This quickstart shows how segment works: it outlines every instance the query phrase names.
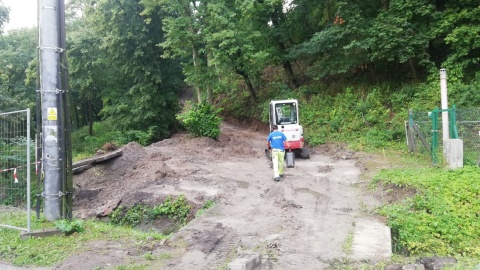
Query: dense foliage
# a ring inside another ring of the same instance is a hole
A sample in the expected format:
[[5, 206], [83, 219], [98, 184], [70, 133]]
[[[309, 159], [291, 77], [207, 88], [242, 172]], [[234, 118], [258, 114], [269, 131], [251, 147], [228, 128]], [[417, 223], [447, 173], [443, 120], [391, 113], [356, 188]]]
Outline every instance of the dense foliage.
[[136, 0], [109, 1], [71, 0], [69, 26], [73, 30], [68, 36], [68, 43], [71, 49], [68, 60], [71, 65], [71, 86], [75, 93], [72, 107], [75, 111], [75, 119], [78, 125], [92, 122], [100, 117], [111, 120], [121, 132], [136, 131], [150, 134], [149, 142], [168, 137], [175, 128], [176, 124], [175, 114], [178, 110], [178, 92], [183, 83], [179, 62], [174, 60], [162, 58], [163, 50], [157, 46], [164, 38], [160, 14], [155, 13], [147, 17], [142, 13], [144, 7]]
[[480, 212], [480, 179], [477, 167], [467, 167], [460, 170], [440, 170], [436, 168], [420, 169], [401, 169], [384, 171], [377, 175], [373, 183], [392, 184], [398, 187], [413, 188], [417, 190], [416, 195], [399, 203], [383, 207], [379, 212], [387, 217], [389, 226], [394, 233], [394, 246], [397, 252], [402, 252], [411, 255], [430, 253], [441, 255], [458, 255], [480, 257], [480, 241], [478, 234], [480, 223], [478, 216]]
[[194, 104], [188, 102], [185, 108], [183, 113], [177, 115], [178, 119], [191, 134], [197, 137], [207, 137], [215, 139], [219, 138], [220, 132], [220, 127], [221, 119], [218, 115], [222, 109], [215, 109], [213, 106], [206, 103]]
[[8, 35], [0, 35], [0, 112], [19, 110], [30, 108], [35, 112], [35, 81], [28, 80], [28, 74], [37, 68], [34, 61], [36, 59], [37, 35], [36, 29], [23, 29], [10, 31]]

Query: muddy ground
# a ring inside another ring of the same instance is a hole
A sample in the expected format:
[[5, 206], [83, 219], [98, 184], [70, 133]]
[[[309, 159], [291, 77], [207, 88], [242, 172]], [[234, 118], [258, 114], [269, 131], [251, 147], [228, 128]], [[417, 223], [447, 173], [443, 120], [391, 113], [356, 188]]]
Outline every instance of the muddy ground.
[[[339, 146], [325, 145], [310, 149], [311, 159], [296, 159], [296, 168], [286, 168], [284, 178], [279, 182], [273, 182], [273, 171], [264, 153], [268, 127], [260, 125], [255, 128], [225, 122], [221, 127], [222, 133], [218, 141], [206, 138], [193, 138], [186, 134], [178, 134], [169, 139], [144, 147], [133, 142], [123, 147], [123, 155], [74, 176], [75, 187], [74, 214], [76, 218], [91, 218], [115, 205], [131, 206], [140, 203], [155, 205], [161, 203], [169, 195], [177, 196], [184, 194], [192, 206], [197, 209], [210, 199], [216, 202], [214, 206], [182, 228], [166, 241], [147, 240], [143, 243], [128, 243], [118, 240], [92, 242], [86, 247], [86, 251], [68, 258], [53, 269], [110, 269], [120, 265], [147, 265], [147, 269], [225, 269], [228, 263], [243, 254], [262, 254], [262, 270], [327, 269], [336, 261], [349, 259], [348, 246], [357, 218], [379, 220], [370, 211], [380, 204], [377, 197], [366, 191], [365, 184], [368, 180], [368, 171], [364, 165], [375, 161], [372, 156], [345, 150]], [[165, 228], [153, 228], [161, 232]]]

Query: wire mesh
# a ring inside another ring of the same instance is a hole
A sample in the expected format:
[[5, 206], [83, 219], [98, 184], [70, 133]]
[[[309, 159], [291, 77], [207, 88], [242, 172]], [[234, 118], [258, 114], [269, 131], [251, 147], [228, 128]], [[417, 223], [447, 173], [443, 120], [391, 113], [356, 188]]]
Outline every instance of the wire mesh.
[[[444, 114], [440, 111], [433, 110], [429, 112], [425, 111], [419, 111], [411, 112], [411, 117], [415, 126], [415, 134], [412, 138], [416, 147], [414, 151], [430, 155], [434, 164], [445, 164], [443, 152], [443, 140], [442, 117]], [[463, 140], [464, 165], [479, 165], [480, 159], [480, 108], [456, 108], [456, 120], [455, 122], [458, 133], [458, 139]], [[435, 133], [438, 145], [435, 142]], [[432, 116], [436, 113], [437, 117]]]
[[24, 111], [20, 111], [0, 114], [0, 206], [6, 206], [17, 209], [25, 213], [25, 224], [21, 225], [3, 224], [0, 219], [0, 226], [30, 231], [30, 174], [31, 164], [30, 145], [31, 145], [29, 133], [30, 125], [30, 113], [28, 109]]
[[469, 108], [467, 109], [457, 109], [457, 121], [456, 121], [458, 132], [459, 139], [463, 139], [464, 151], [464, 165], [478, 165], [480, 161], [480, 108]]

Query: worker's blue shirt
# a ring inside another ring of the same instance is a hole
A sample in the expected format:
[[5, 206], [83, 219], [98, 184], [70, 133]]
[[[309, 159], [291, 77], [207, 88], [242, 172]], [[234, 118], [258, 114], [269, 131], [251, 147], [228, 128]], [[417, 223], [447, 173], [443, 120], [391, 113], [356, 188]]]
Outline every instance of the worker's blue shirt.
[[287, 139], [284, 133], [281, 132], [277, 130], [270, 133], [267, 140], [270, 144], [273, 149], [276, 149], [285, 150], [284, 145], [284, 141], [288, 140]]

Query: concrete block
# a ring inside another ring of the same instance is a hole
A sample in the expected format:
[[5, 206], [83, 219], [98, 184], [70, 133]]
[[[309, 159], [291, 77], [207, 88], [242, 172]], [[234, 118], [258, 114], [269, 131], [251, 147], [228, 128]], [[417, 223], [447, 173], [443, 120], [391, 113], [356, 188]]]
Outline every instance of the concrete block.
[[39, 238], [52, 236], [59, 235], [64, 235], [64, 233], [57, 229], [44, 229], [42, 230], [33, 231], [29, 232], [21, 232], [20, 237], [20, 239], [26, 239], [30, 237], [41, 237]]
[[445, 155], [448, 166], [451, 169], [462, 168], [463, 166], [463, 140], [459, 139], [449, 139], [444, 142], [445, 144]]
[[244, 254], [232, 262], [228, 264], [228, 270], [253, 270], [260, 266], [261, 264], [261, 256], [258, 254]]
[[357, 261], [368, 260], [375, 261], [388, 260], [392, 257], [391, 238], [391, 233], [389, 227], [378, 221], [366, 218], [362, 218], [355, 222], [354, 238], [353, 239], [351, 259]]

